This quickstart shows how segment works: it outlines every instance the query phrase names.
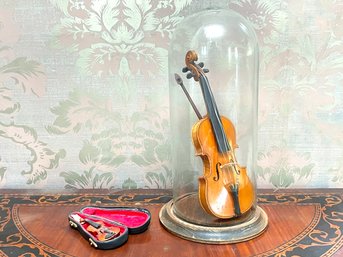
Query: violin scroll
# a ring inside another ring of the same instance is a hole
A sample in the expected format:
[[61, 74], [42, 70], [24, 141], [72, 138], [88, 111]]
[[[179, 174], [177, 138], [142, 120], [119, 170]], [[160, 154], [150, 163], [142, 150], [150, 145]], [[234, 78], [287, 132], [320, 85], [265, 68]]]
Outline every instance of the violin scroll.
[[183, 73], [191, 71], [185, 76], [189, 79], [193, 77], [195, 81], [199, 81], [199, 77], [205, 73], [209, 72], [209, 70], [207, 69], [201, 69], [204, 67], [204, 63], [202, 62], [201, 62], [197, 64], [195, 63], [198, 59], [198, 57], [197, 53], [193, 50], [189, 50], [186, 54], [185, 58], [186, 68], [185, 66], [182, 70]]

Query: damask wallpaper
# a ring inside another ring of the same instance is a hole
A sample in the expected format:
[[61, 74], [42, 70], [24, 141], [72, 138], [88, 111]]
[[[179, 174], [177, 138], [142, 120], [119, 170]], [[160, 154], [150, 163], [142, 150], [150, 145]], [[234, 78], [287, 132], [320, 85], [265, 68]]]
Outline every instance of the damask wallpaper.
[[172, 184], [172, 174], [170, 164], [168, 73], [168, 45], [176, 25], [186, 16], [207, 7], [217, 5], [237, 11], [252, 23], [258, 37], [260, 48], [260, 56], [258, 158], [257, 182], [259, 187], [276, 188], [301, 187], [343, 187], [343, 0], [234, 0], [228, 1], [158, 0], [0, 0], [0, 188], [37, 188], [60, 189], [103, 188], [170, 188]]

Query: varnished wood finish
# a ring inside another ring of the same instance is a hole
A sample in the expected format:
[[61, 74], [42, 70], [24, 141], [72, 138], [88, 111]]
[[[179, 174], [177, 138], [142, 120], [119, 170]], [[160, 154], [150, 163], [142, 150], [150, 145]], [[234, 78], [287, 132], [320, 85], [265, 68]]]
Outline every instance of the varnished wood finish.
[[[145, 196], [141, 197], [142, 192], [132, 191], [126, 191], [100, 195], [92, 193], [71, 195], [66, 197], [62, 194], [31, 195], [21, 194], [11, 191], [0, 190], [0, 230], [0, 256], [19, 256], [18, 252], [27, 254], [21, 256], [74, 256], [81, 257], [111, 256], [132, 257], [137, 256], [144, 257], [175, 256], [179, 257], [198, 256], [214, 257], [223, 256], [247, 257], [270, 256], [342, 256], [343, 239], [342, 234], [343, 226], [342, 214], [343, 210], [342, 199], [342, 190], [324, 190], [320, 192], [302, 190], [297, 193], [290, 191], [283, 191], [267, 193], [258, 196], [259, 206], [263, 208], [269, 217], [269, 225], [267, 231], [255, 239], [242, 243], [223, 245], [209, 245], [197, 243], [181, 239], [167, 232], [159, 223], [158, 213], [163, 204], [156, 202], [168, 200], [163, 193], [156, 193], [149, 196], [149, 190], [144, 192]], [[152, 222], [146, 233], [135, 235], [130, 235], [127, 243], [120, 248], [105, 251], [92, 248], [84, 238], [75, 230], [69, 227], [67, 216], [69, 212], [77, 210], [84, 206], [96, 203], [98, 198], [104, 206], [112, 205], [141, 206], [150, 210], [152, 214]]]
[[[21, 233], [27, 236], [35, 236], [31, 238], [44, 249], [68, 256], [104, 256], [128, 256], [132, 257], [143, 256], [149, 257], [202, 256], [212, 257], [225, 256], [255, 256], [270, 251], [287, 242], [303, 232], [304, 228], [310, 226], [315, 214], [315, 206], [263, 206], [268, 215], [273, 217], [274, 222], [270, 223], [268, 230], [259, 237], [246, 243], [241, 243], [233, 245], [207, 245], [196, 243], [181, 239], [169, 233], [160, 226], [158, 219], [158, 213], [161, 206], [157, 205], [144, 206], [151, 211], [153, 219], [148, 231], [140, 235], [130, 235], [127, 243], [121, 247], [114, 250], [107, 251], [94, 249], [89, 246], [88, 242], [81, 237], [77, 231], [70, 228], [66, 219], [68, 213], [81, 206], [75, 206], [62, 205], [58, 206], [21, 206], [16, 210]], [[299, 216], [299, 220], [296, 220], [293, 215]], [[49, 217], [47, 223], [43, 222]]]
[[[234, 152], [222, 153], [218, 152], [214, 135], [209, 119], [202, 119], [195, 124], [192, 129], [192, 137], [195, 148], [196, 155], [201, 156], [203, 163], [203, 175], [199, 179], [199, 199], [202, 207], [209, 213], [220, 218], [230, 218], [235, 216], [234, 200], [232, 194], [230, 191], [230, 187], [233, 183], [238, 185], [238, 199], [241, 213], [243, 214], [251, 208], [255, 198], [253, 186], [246, 172], [246, 168], [235, 164], [236, 168], [228, 166], [224, 167], [223, 165], [236, 161], [230, 155], [234, 156]], [[232, 147], [232, 152], [236, 145], [236, 139], [235, 130], [232, 122], [224, 117], [221, 117], [223, 128], [228, 139], [229, 143]], [[217, 165], [218, 163], [222, 164], [217, 174]], [[240, 174], [236, 174], [235, 168], [239, 170]]]

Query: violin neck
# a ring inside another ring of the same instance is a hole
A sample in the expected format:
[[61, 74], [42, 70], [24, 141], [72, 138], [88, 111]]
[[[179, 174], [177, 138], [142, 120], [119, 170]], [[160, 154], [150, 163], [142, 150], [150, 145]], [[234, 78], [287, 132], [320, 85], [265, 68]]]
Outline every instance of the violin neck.
[[231, 148], [226, 136], [222, 123], [219, 112], [210, 87], [207, 77], [203, 75], [202, 74], [199, 78], [200, 80], [200, 84], [204, 99], [207, 111], [215, 138], [218, 150], [220, 153], [224, 153], [228, 152], [232, 149]]

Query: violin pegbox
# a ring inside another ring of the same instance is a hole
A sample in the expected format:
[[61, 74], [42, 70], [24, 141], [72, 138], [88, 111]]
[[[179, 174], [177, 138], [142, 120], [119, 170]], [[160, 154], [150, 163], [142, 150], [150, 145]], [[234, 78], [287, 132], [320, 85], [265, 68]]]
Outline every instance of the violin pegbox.
[[185, 58], [186, 68], [185, 66], [182, 70], [183, 73], [190, 72], [186, 74], [187, 79], [195, 78], [194, 79], [195, 81], [199, 81], [199, 77], [205, 73], [209, 72], [209, 70], [207, 69], [203, 69], [204, 65], [203, 61], [197, 64], [196, 61], [198, 60], [198, 56], [196, 52], [193, 50], [191, 50], [187, 52]]
[[204, 63], [203, 62], [199, 62], [197, 65], [201, 68], [203, 69], [201, 70], [205, 73], [208, 73], [209, 71], [209, 69], [205, 68], [204, 67]]

